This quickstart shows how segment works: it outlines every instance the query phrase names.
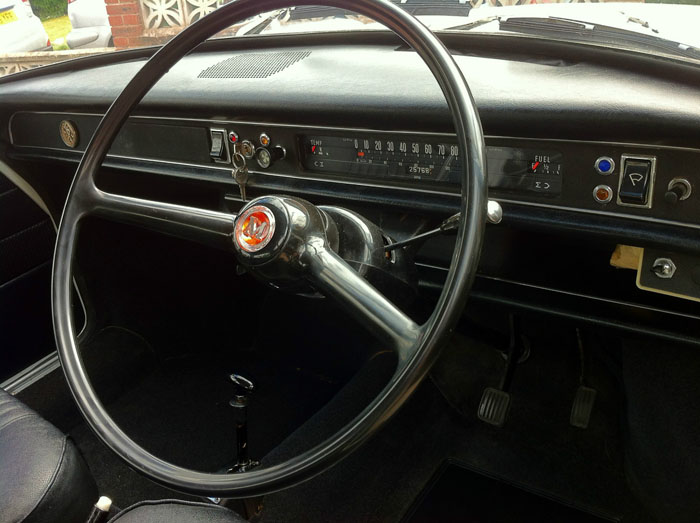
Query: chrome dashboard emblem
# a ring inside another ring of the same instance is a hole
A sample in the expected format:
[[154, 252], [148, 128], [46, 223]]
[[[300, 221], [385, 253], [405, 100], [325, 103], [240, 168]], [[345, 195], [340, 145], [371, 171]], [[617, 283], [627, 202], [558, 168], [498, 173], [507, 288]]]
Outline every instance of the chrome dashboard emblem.
[[246, 210], [237, 218], [234, 232], [235, 240], [238, 246], [245, 252], [254, 253], [264, 248], [271, 240], [275, 231], [275, 219], [274, 215], [270, 209], [263, 205], [255, 205]]
[[79, 137], [78, 130], [74, 122], [67, 120], [62, 120], [59, 126], [59, 130], [61, 138], [65, 145], [71, 148], [75, 148], [78, 144]]

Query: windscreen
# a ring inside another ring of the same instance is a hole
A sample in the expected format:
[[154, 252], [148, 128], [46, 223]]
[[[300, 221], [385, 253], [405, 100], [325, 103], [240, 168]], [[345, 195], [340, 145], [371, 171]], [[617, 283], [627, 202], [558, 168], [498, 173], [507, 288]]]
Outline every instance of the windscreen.
[[[595, 42], [602, 45], [620, 45], [652, 53], [676, 55], [700, 62], [700, 32], [696, 29], [700, 14], [700, 0], [628, 2], [533, 0], [392, 0], [435, 31], [465, 32], [488, 32]], [[163, 44], [183, 29], [225, 4], [229, 0], [0, 0], [0, 76], [23, 70], [83, 56]], [[288, 33], [301, 34], [298, 44], [303, 44], [303, 34], [318, 32], [385, 30], [382, 26], [351, 11], [352, 2], [348, 1], [348, 10], [316, 6], [296, 7], [262, 14], [228, 28], [216, 37], [223, 38]], [[512, 43], [522, 52], [523, 40]]]

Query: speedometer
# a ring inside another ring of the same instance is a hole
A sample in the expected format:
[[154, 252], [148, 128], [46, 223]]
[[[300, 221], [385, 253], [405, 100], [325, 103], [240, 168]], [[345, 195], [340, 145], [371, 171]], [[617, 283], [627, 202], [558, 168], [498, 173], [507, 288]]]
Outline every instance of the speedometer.
[[[460, 184], [463, 159], [458, 145], [447, 136], [434, 135], [429, 138], [416, 139], [409, 134], [380, 133], [354, 134], [344, 135], [300, 135], [301, 160], [304, 168], [309, 171], [339, 175], [361, 180], [373, 181], [384, 178], [400, 178], [407, 181], [416, 180], [444, 185], [456, 185]], [[488, 146], [487, 151], [489, 187], [520, 192], [524, 191], [555, 195], [561, 192], [563, 166], [561, 153], [551, 150], [524, 149], [509, 147]]]
[[408, 139], [404, 137], [366, 135], [353, 137], [307, 135], [302, 137], [303, 165], [307, 170], [365, 176], [384, 176], [443, 182], [459, 182], [461, 163], [458, 146], [454, 143], [435, 141], [429, 142]]

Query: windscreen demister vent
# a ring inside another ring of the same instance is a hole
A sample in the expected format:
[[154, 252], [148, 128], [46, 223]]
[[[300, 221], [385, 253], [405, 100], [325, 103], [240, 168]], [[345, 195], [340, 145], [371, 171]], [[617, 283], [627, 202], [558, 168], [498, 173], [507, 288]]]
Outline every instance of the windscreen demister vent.
[[308, 57], [312, 53], [309, 51], [291, 51], [287, 52], [253, 53], [240, 54], [222, 61], [201, 71], [197, 78], [266, 78], [280, 72], [294, 64]]

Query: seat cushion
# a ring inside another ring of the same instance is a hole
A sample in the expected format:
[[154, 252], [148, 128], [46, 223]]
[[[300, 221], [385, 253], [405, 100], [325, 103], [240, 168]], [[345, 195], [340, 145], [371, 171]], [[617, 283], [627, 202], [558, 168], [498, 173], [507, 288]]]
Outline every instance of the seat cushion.
[[84, 522], [97, 498], [97, 489], [87, 466], [72, 441], [52, 425], [11, 395], [0, 388], [0, 523], [66, 522]]
[[210, 504], [176, 500], [160, 500], [156, 501], [146, 501], [138, 503], [122, 511], [109, 521], [109, 523], [242, 523], [248, 523], [241, 516], [226, 508]]

